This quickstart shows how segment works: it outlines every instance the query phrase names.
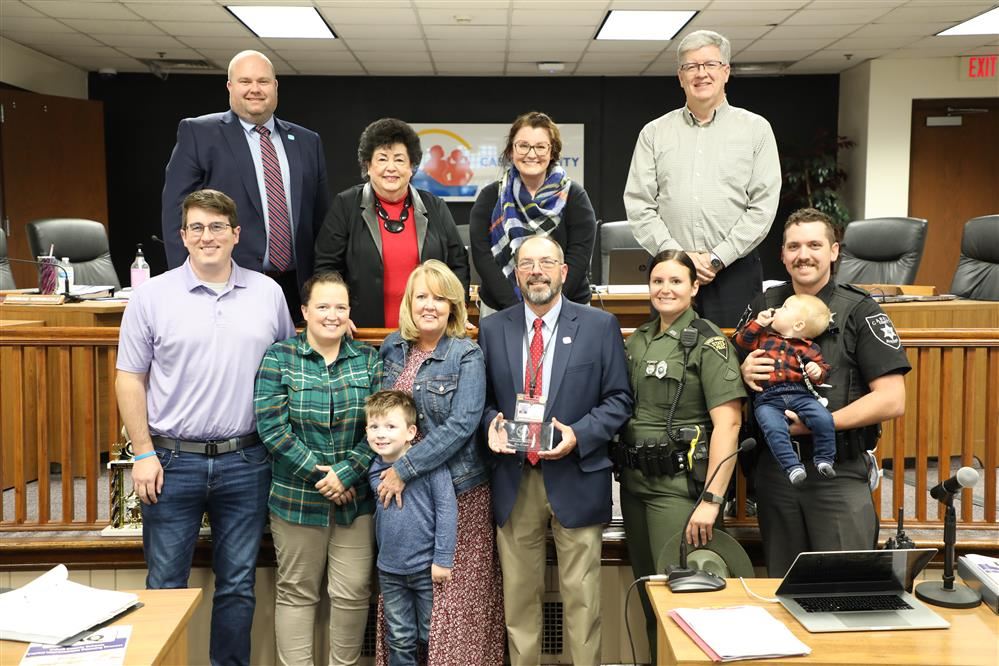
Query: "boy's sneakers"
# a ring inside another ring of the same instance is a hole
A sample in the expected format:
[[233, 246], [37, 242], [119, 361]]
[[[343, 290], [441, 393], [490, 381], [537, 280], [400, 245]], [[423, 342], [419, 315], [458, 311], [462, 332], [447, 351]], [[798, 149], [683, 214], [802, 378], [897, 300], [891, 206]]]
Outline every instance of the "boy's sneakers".
[[820, 475], [826, 478], [833, 478], [837, 475], [831, 463], [822, 461], [824, 462], [816, 462], [816, 468]]
[[790, 483], [794, 486], [800, 486], [806, 479], [807, 475], [804, 467], [799, 466], [791, 469], [788, 475]]

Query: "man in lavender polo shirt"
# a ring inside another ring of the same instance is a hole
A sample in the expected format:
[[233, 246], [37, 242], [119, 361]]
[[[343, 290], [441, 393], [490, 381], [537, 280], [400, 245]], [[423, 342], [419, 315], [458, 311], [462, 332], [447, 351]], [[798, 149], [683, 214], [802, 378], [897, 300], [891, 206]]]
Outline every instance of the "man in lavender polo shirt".
[[120, 327], [116, 388], [120, 413], [131, 437], [134, 455], [133, 488], [143, 504], [143, 544], [148, 573], [146, 584], [148, 589], [186, 588], [203, 513], [208, 513], [212, 533], [215, 582], [211, 628], [210, 659], [212, 664], [249, 664], [256, 560], [266, 516], [271, 462], [256, 433], [253, 405], [254, 377], [262, 356], [271, 344], [295, 334], [281, 288], [269, 277], [239, 267], [230, 257], [239, 239], [235, 205], [227, 195], [214, 190], [199, 190], [187, 196], [183, 203], [184, 222], [179, 233], [190, 255], [185, 264], [150, 280], [134, 291]]

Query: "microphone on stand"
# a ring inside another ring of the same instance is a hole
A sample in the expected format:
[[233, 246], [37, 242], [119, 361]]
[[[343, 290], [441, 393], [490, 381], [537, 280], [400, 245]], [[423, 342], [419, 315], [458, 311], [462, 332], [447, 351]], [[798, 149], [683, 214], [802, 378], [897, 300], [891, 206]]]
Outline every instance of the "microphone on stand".
[[944, 569], [941, 581], [926, 581], [916, 586], [915, 593], [917, 598], [933, 605], [949, 608], [975, 608], [981, 603], [981, 593], [960, 583], [955, 584], [954, 565], [956, 542], [956, 513], [953, 503], [954, 496], [963, 488], [972, 488], [978, 483], [979, 475], [975, 469], [968, 467], [961, 467], [954, 476], [933, 487], [930, 491], [931, 496], [946, 506], [944, 528]]
[[[69, 280], [68, 273], [64, 267], [57, 261], [53, 263], [49, 263], [8, 257], [8, 261], [12, 262], [30, 264], [41, 267], [51, 266], [62, 273], [63, 279], [63, 295], [66, 302], [77, 302], [83, 300], [71, 295], [69, 288]], [[41, 288], [38, 292], [41, 293]]]
[[[698, 592], [720, 590], [726, 588], [726, 583], [724, 579], [711, 572], [694, 569], [687, 566], [687, 548], [686, 531], [693, 514], [702, 501], [703, 497], [698, 497], [684, 522], [681, 533], [678, 565], [671, 565], [667, 570], [667, 581], [671, 591], [675, 593], [688, 592]], [[718, 465], [705, 484], [705, 489], [709, 487], [722, 467], [726, 462], [740, 453], [752, 450], [757, 444], [755, 438], [748, 438], [742, 442], [736, 450], [724, 458]]]

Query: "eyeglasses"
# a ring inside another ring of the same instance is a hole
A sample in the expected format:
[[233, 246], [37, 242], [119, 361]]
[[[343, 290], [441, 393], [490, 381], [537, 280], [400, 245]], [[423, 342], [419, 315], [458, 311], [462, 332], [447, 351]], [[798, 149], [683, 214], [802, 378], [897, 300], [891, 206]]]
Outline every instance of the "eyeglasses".
[[526, 142], [516, 142], [513, 146], [517, 154], [522, 156], [526, 156], [533, 150], [538, 157], [544, 157], [549, 153], [551, 146], [548, 144], [543, 143], [533, 145]]
[[726, 66], [726, 63], [719, 61], [707, 61], [701, 63], [691, 62], [680, 65], [679, 69], [685, 73], [692, 73], [698, 71], [702, 68], [708, 72], [715, 72]]
[[540, 268], [547, 271], [557, 268], [562, 262], [552, 258], [544, 258], [537, 260], [525, 259], [518, 261], [516, 265], [518, 270], [525, 272], [533, 271], [536, 266], [540, 266]]
[[213, 222], [208, 225], [207, 226], [199, 223], [189, 224], [186, 228], [187, 232], [197, 237], [202, 236], [206, 228], [210, 231], [211, 235], [217, 237], [226, 232], [232, 225], [228, 223]]

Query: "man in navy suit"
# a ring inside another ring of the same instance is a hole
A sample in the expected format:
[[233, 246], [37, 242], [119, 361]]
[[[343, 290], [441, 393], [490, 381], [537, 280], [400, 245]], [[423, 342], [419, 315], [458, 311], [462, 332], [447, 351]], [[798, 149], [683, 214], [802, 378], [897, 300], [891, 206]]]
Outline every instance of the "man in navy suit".
[[[600, 573], [602, 526], [611, 519], [611, 462], [608, 456], [608, 443], [631, 414], [633, 403], [619, 323], [611, 314], [563, 299], [560, 292], [568, 271], [560, 246], [546, 237], [532, 236], [517, 249], [516, 262], [519, 286], [526, 301], [480, 321], [479, 343], [485, 355], [487, 382], [485, 409], [482, 422], [491, 452], [493, 506], [497, 526], [497, 545], [503, 573], [504, 600], [511, 666], [541, 664], [542, 600], [546, 554], [546, 533], [550, 523], [555, 542], [566, 630], [573, 664], [599, 664], [601, 660]], [[543, 403], [544, 421], [554, 428], [553, 449], [523, 453], [510, 448], [504, 421]]]
[[210, 188], [226, 193], [235, 201], [240, 218], [241, 237], [232, 257], [240, 267], [268, 274], [282, 286], [294, 320], [300, 320], [298, 288], [312, 274], [315, 238], [327, 212], [329, 198], [325, 158], [319, 134], [275, 117], [278, 83], [272, 62], [257, 51], [244, 51], [233, 57], [227, 70], [230, 111], [183, 119], [178, 126], [177, 141], [166, 170], [162, 201], [162, 228], [169, 268], [177, 268], [188, 256], [180, 237], [183, 199], [193, 191]]

